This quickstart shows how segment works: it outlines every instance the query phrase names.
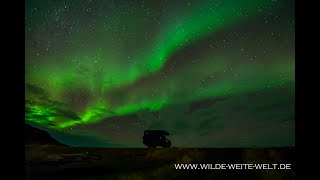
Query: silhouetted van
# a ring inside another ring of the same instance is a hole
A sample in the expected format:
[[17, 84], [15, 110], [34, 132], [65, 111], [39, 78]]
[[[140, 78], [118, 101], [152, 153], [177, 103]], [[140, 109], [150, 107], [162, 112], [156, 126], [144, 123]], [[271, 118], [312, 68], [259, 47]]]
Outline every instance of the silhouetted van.
[[146, 130], [145, 132], [144, 130], [143, 140], [143, 144], [150, 148], [156, 148], [157, 146], [162, 147], [170, 147], [171, 145], [171, 141], [165, 137], [169, 135], [170, 134], [166, 131], [162, 130]]

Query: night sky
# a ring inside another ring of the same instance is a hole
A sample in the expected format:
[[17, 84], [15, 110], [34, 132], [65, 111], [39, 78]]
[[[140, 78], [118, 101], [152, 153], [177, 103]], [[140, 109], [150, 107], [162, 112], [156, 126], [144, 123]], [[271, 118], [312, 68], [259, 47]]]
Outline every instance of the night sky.
[[250, 147], [294, 146], [295, 98], [295, 16], [293, 0], [142, 0], [26, 0], [25, 16], [25, 119], [27, 123], [46, 131], [63, 143], [74, 146], [143, 147], [142, 140], [143, 131], [147, 129], [161, 129], [169, 131], [173, 146], [182, 147]]

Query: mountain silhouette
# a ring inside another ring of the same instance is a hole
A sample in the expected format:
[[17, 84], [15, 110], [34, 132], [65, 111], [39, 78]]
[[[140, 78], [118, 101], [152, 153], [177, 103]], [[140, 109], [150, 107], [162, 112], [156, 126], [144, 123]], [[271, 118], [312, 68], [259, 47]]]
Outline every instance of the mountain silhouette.
[[39, 129], [27, 124], [25, 124], [24, 132], [25, 142], [26, 145], [32, 144], [43, 145], [53, 145], [68, 146], [66, 145], [61, 143], [52, 137], [51, 136], [48, 132]]

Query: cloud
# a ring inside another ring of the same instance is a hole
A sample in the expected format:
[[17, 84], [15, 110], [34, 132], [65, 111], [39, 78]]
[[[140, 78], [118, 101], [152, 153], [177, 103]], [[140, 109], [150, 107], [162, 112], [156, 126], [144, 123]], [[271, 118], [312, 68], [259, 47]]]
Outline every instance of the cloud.
[[72, 111], [68, 109], [64, 103], [55, 100], [49, 99], [48, 94], [44, 89], [35, 85], [29, 84], [28, 83], [25, 85], [27, 94], [26, 96], [25, 103], [25, 117], [27, 121], [35, 122], [39, 124], [50, 126], [57, 126], [58, 122], [52, 120], [59, 118], [59, 122], [64, 119], [68, 121], [68, 120], [73, 119], [71, 120], [76, 120], [80, 119], [80, 118], [77, 113]]
[[41, 88], [35, 85], [29, 84], [31, 83], [26, 83], [25, 86], [27, 92], [30, 92], [37, 95], [47, 95], [47, 94], [44, 89]]

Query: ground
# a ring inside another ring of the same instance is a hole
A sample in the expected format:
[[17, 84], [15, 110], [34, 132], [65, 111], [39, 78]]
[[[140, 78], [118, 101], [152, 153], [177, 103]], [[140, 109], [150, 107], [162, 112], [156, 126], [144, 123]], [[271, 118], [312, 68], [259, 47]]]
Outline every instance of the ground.
[[[229, 179], [233, 178], [266, 179], [295, 179], [294, 162], [295, 148], [268, 148], [264, 149], [242, 148], [158, 148], [146, 149], [148, 148], [94, 148], [68, 147], [56, 145], [26, 145], [26, 158], [25, 162], [26, 166], [26, 179], [122, 179], [184, 179], [187, 177], [200, 179], [225, 178]], [[175, 163], [207, 163], [205, 164], [231, 163], [292, 163], [292, 170], [195, 170], [177, 170], [174, 166]]]

